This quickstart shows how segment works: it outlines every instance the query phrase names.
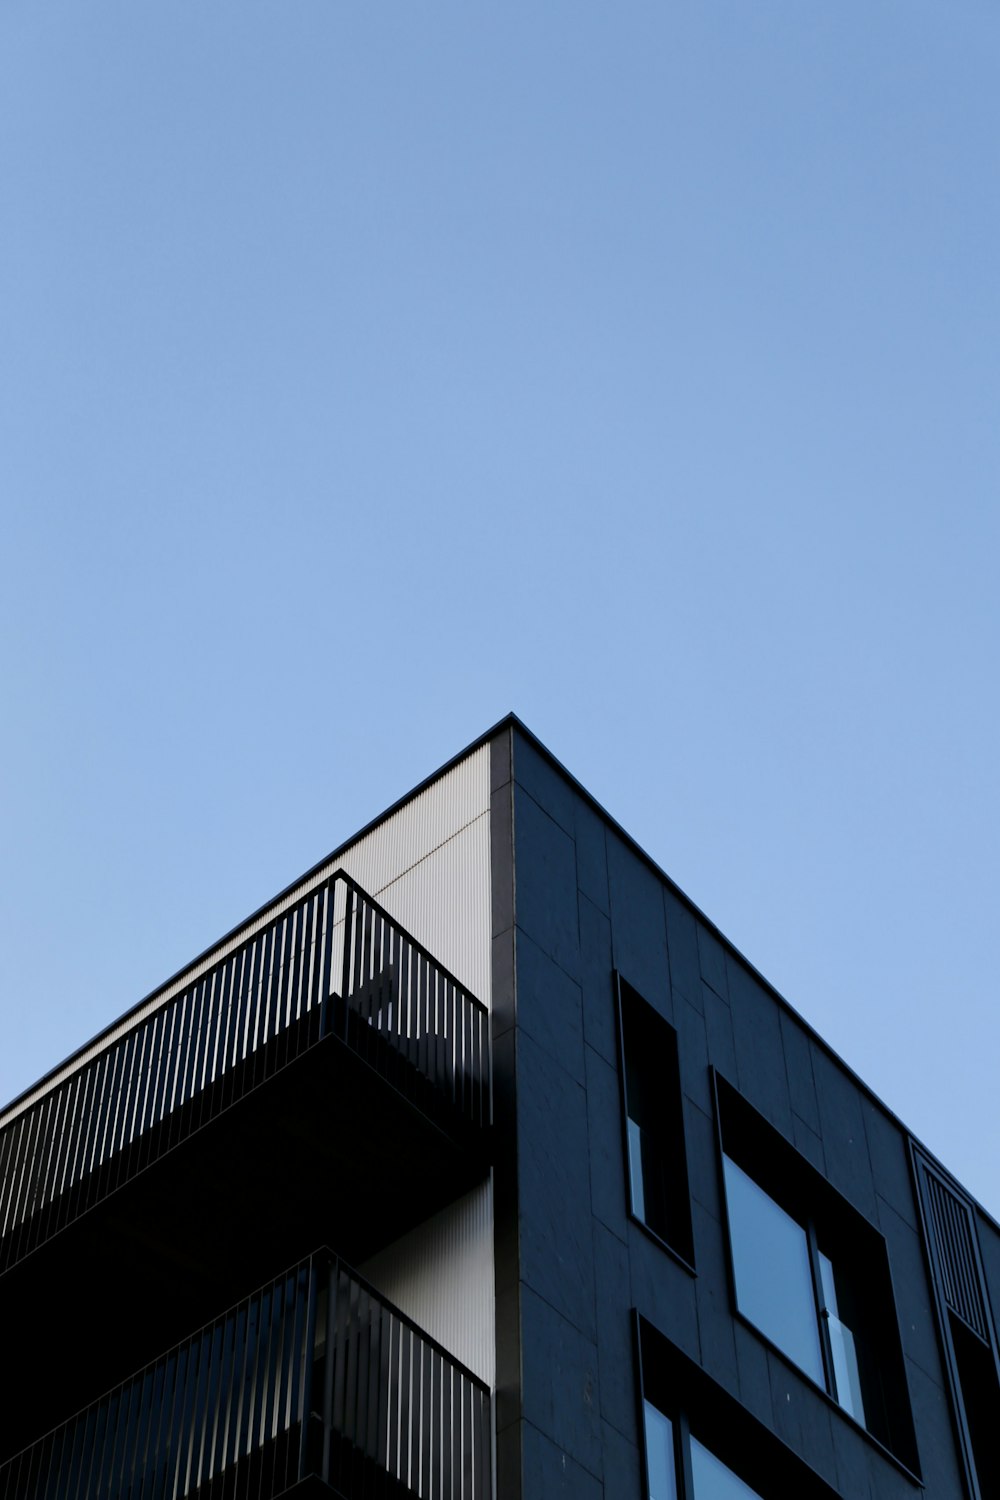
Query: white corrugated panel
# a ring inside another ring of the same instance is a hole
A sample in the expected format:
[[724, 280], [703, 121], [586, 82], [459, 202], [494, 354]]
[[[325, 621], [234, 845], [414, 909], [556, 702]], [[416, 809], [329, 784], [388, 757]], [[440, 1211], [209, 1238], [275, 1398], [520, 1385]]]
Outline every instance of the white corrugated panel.
[[354, 844], [331, 869], [342, 865], [371, 895], [376, 895], [489, 809], [489, 747], [482, 746]]
[[495, 1374], [493, 1235], [492, 1183], [488, 1182], [446, 1208], [358, 1268], [372, 1285], [492, 1388]]
[[[490, 829], [489, 814], [485, 812], [392, 882], [372, 892], [400, 925], [414, 936], [482, 1003], [489, 1008], [491, 983], [491, 926], [489, 849]], [[350, 854], [343, 860], [344, 868], [367, 890]]]

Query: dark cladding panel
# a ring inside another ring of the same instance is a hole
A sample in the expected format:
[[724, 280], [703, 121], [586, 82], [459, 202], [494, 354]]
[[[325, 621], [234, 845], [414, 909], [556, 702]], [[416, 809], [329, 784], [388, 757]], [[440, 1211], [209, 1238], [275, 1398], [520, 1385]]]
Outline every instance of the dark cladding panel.
[[670, 981], [661, 882], [651, 869], [620, 838], [609, 831], [608, 838], [609, 877], [611, 894], [613, 954], [616, 968], [661, 1014], [671, 1019]]
[[525, 1288], [522, 1295], [522, 1359], [525, 1413], [528, 1420], [547, 1436], [558, 1450], [597, 1478], [602, 1472], [600, 1406], [597, 1346], [542, 1299]]
[[738, 1078], [741, 1091], [770, 1121], [786, 1134], [791, 1134], [791, 1110], [778, 1004], [754, 976], [740, 964], [731, 963], [729, 988]]
[[521, 1276], [523, 1282], [591, 1338], [595, 1329], [586, 1091], [548, 1054], [523, 1033], [518, 1034], [518, 1164]]
[[579, 800], [577, 792], [544, 754], [523, 735], [515, 734], [513, 753], [513, 778], [572, 839], [576, 837], [576, 811]]
[[908, 1157], [907, 1138], [904, 1131], [873, 1099], [863, 1100], [863, 1114], [874, 1183], [877, 1195], [914, 1229], [918, 1227], [918, 1215]]
[[597, 1331], [600, 1383], [601, 1415], [631, 1442], [637, 1441], [635, 1394], [633, 1376], [632, 1338], [628, 1317], [623, 1315], [623, 1291], [629, 1285], [629, 1260], [627, 1246], [603, 1226], [595, 1223], [594, 1228], [595, 1287], [597, 1303]]
[[579, 891], [607, 915], [610, 911], [605, 826], [603, 821], [582, 799], [578, 799], [576, 809], [576, 837]]
[[820, 1131], [820, 1123], [812, 1067], [810, 1038], [799, 1023], [785, 1009], [779, 1009], [781, 1038], [786, 1062], [786, 1071], [790, 1102], [793, 1113], [815, 1133]]
[[517, 937], [518, 992], [517, 1005], [519, 1026], [529, 1035], [582, 1085], [584, 1081], [584, 1062], [582, 997], [580, 986], [522, 930]]
[[618, 1125], [620, 1090], [618, 1072], [592, 1049], [587, 1047], [587, 1091], [588, 1137], [592, 1210], [595, 1218], [624, 1242], [627, 1237], [627, 1196], [622, 1145]]
[[515, 917], [518, 927], [534, 939], [540, 948], [574, 979], [579, 979], [580, 956], [578, 925], [575, 847], [573, 840], [538, 804], [519, 787], [515, 786], [514, 814], [515, 862]]
[[586, 1043], [599, 1052], [612, 1066], [617, 1067], [618, 1052], [613, 1007], [609, 1002], [612, 968], [611, 925], [609, 919], [581, 892], [579, 899], [579, 913], [584, 1031]]
[[858, 1087], [838, 1063], [822, 1048], [813, 1044], [813, 1070], [821, 1122], [821, 1133], [828, 1176], [834, 1186], [871, 1220], [878, 1216], [862, 1108], [862, 1096]]
[[697, 1007], [701, 1005], [702, 984], [697, 935], [697, 921], [689, 908], [669, 886], [663, 885], [663, 900], [667, 931], [671, 985], [674, 991], [678, 991]]
[[[605, 1491], [600, 1479], [576, 1462], [558, 1445], [532, 1424], [524, 1423], [523, 1428], [523, 1455], [524, 1495], [532, 1500], [605, 1500]], [[501, 1489], [500, 1494], [504, 1496], [508, 1493]]]

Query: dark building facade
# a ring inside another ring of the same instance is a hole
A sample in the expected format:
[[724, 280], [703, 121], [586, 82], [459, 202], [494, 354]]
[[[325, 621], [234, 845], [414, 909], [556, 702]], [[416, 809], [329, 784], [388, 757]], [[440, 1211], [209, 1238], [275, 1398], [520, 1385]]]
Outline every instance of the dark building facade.
[[507, 719], [0, 1114], [0, 1316], [7, 1386], [0, 1429], [0, 1500], [317, 1495], [464, 1500], [786, 1500], [989, 1500], [1000, 1495], [1000, 1387], [993, 1302], [1000, 1291], [998, 1227], [514, 717]]

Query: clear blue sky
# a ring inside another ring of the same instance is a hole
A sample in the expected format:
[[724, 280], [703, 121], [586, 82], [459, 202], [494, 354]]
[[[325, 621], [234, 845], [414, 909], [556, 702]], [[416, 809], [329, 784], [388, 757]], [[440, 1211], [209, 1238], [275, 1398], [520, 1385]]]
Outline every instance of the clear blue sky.
[[441, 3], [431, 0], [4, 1], [0, 9], [0, 499], [3, 509], [3, 814], [0, 1097], [12, 1096], [512, 707], [994, 1213], [1000, 1213], [996, 1118], [1000, 1019], [995, 938], [1000, 869], [997, 673], [1000, 506], [1000, 12], [993, 0], [872, 0], [822, 5], [793, 0]]

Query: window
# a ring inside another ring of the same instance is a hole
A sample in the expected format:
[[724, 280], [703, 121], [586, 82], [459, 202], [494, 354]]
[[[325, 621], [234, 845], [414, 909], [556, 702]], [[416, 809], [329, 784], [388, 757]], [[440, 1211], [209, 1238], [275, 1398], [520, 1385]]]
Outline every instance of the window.
[[649, 1500], [763, 1500], [758, 1493], [742, 1480], [708, 1448], [691, 1435], [686, 1420], [674, 1423], [648, 1401], [644, 1401], [644, 1422]]
[[632, 1216], [689, 1266], [693, 1263], [692, 1230], [683, 1131], [683, 1116], [676, 1032], [621, 976], [616, 975], [625, 1147], [630, 1212]]
[[707, 1372], [638, 1314], [635, 1323], [645, 1461], [647, 1500], [828, 1500], [839, 1500], [830, 1485], [771, 1430], [765, 1426], [729, 1391], [718, 1385]]
[[733, 1288], [737, 1312], [909, 1470], [916, 1472], [917, 1458], [884, 1239], [734, 1090], [717, 1077], [724, 1188], [729, 1234]]

